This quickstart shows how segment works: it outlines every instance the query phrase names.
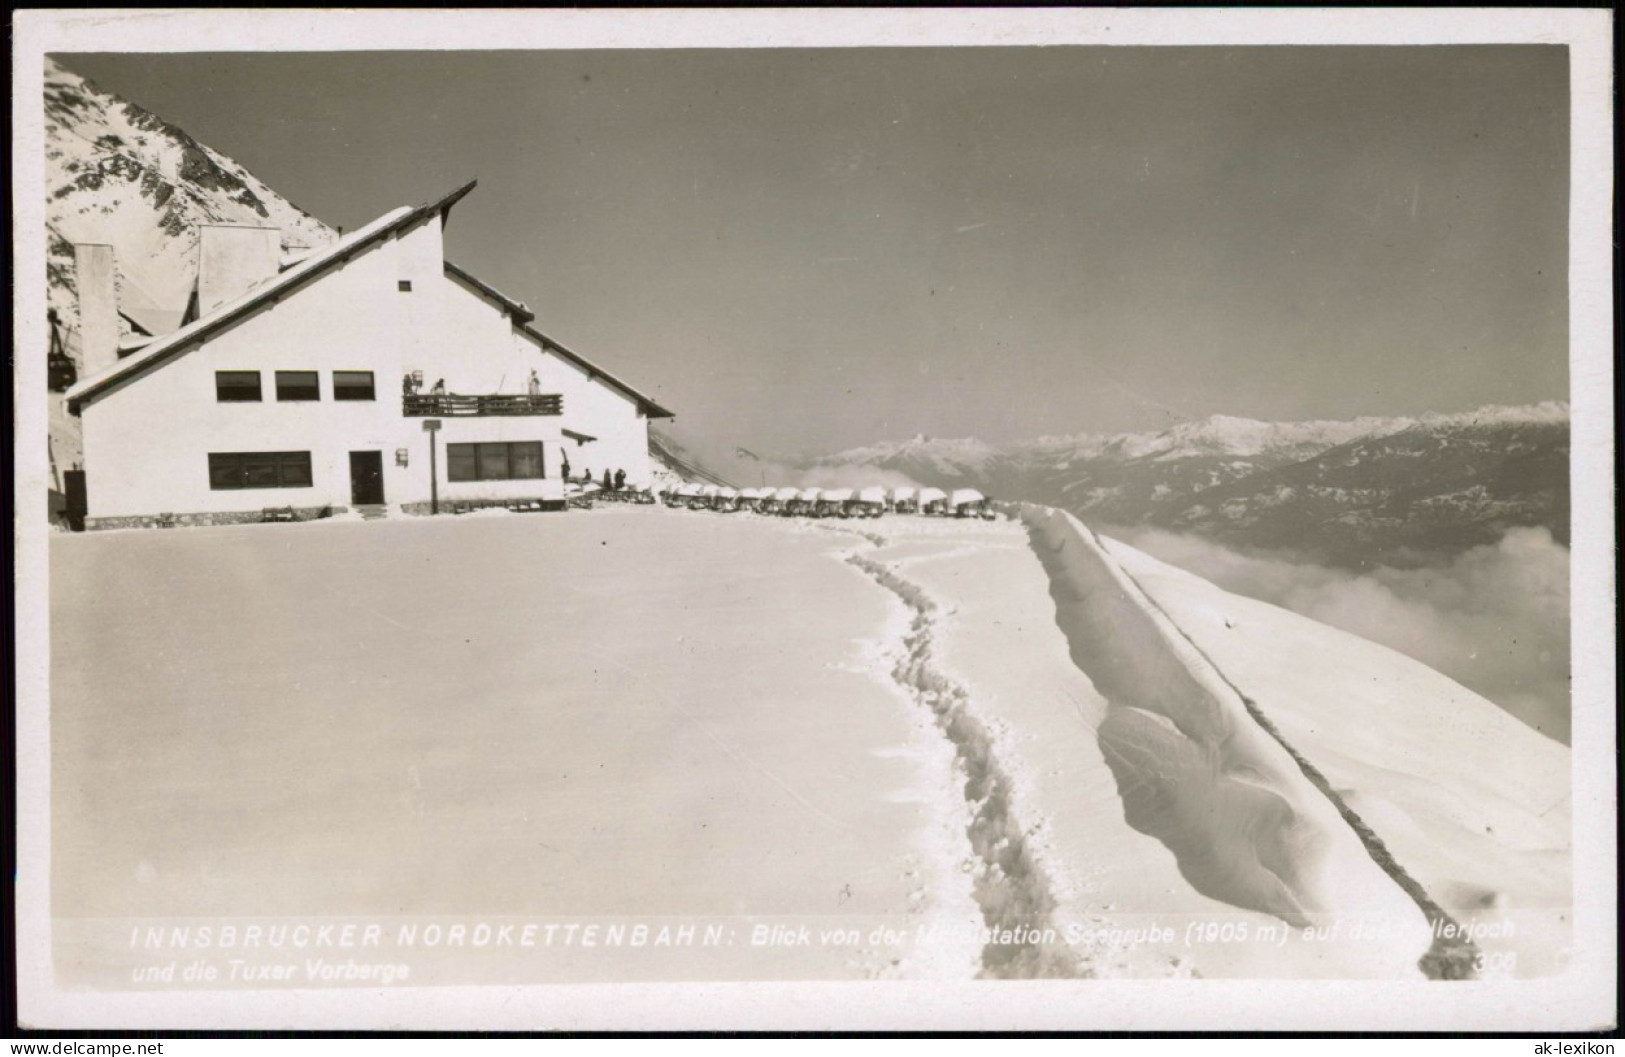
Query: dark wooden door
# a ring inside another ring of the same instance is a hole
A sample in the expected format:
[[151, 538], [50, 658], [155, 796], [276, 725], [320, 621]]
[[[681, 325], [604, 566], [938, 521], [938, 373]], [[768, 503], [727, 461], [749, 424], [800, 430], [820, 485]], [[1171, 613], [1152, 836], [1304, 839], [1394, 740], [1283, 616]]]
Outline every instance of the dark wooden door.
[[352, 505], [363, 505], [382, 504], [385, 500], [383, 480], [382, 451], [353, 451], [349, 454], [352, 489]]
[[88, 511], [85, 472], [76, 470], [64, 471], [63, 477], [65, 492], [65, 517], [71, 529], [76, 532], [84, 531], [84, 522]]

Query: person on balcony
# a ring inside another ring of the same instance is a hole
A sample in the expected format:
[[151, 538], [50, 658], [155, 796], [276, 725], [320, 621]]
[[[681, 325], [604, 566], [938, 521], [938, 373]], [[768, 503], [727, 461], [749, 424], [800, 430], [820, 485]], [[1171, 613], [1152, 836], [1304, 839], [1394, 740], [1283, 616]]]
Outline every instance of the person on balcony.
[[431, 394], [439, 396], [446, 396], [446, 388], [444, 379], [442, 378], [435, 382], [431, 390]]
[[531, 398], [535, 398], [540, 396], [541, 384], [536, 370], [534, 368], [530, 370], [528, 382], [528, 391]]

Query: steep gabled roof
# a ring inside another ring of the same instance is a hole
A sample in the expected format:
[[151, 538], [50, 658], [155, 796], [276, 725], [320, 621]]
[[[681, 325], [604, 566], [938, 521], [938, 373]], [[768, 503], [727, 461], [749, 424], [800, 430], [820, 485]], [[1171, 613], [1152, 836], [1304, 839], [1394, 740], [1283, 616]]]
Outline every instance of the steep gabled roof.
[[534, 319], [534, 313], [524, 304], [509, 297], [449, 260], [443, 261], [445, 272], [467, 283], [489, 298], [499, 303], [518, 325], [523, 325]]
[[529, 325], [534, 318], [534, 313], [523, 303], [517, 301], [474, 276], [463, 268], [448, 260], [443, 263], [446, 273], [468, 284], [490, 299], [501, 305], [520, 329], [548, 349], [579, 366], [588, 374], [590, 380], [601, 379], [631, 398], [638, 404], [641, 412], [648, 418], [670, 418], [675, 416], [652, 399], [601, 367], [576, 353]]
[[153, 341], [140, 352], [120, 360], [71, 388], [66, 395], [68, 410], [77, 415], [84, 405], [104, 395], [119, 383], [148, 372], [268, 302], [291, 293], [302, 284], [320, 276], [364, 250], [406, 228], [439, 213], [443, 220], [453, 206], [476, 187], [474, 180], [438, 200], [418, 207], [397, 209], [323, 249], [178, 330]]
[[[122, 382], [147, 373], [268, 302], [282, 298], [371, 246], [437, 213], [444, 219], [452, 207], [477, 186], [474, 180], [436, 201], [414, 208], [399, 208], [328, 246], [303, 257], [240, 296], [172, 332], [154, 339], [137, 353], [124, 358], [72, 387], [66, 395], [68, 409], [75, 414]], [[462, 281], [502, 306], [515, 325], [546, 348], [574, 363], [588, 374], [589, 380], [601, 379], [634, 400], [647, 418], [672, 418], [675, 414], [609, 372], [530, 326], [535, 314], [521, 302], [516, 301], [449, 261], [444, 261], [444, 272]]]
[[538, 341], [547, 349], [557, 353], [575, 364], [587, 373], [589, 380], [602, 379], [637, 402], [640, 411], [646, 418], [675, 418], [675, 413], [666, 409], [647, 396], [600, 367], [527, 324], [521, 324], [520, 329]]

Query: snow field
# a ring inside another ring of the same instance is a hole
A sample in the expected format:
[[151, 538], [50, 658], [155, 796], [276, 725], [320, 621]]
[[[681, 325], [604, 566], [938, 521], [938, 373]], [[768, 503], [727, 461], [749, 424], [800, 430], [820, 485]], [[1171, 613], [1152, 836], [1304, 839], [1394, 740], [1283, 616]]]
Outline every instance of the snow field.
[[[400, 519], [88, 534], [53, 544], [53, 914], [68, 927], [97, 918], [342, 915], [407, 919], [721, 923], [738, 931], [734, 945], [654, 950], [572, 948], [439, 957], [417, 966], [414, 982], [857, 978], [974, 974], [981, 947], [950, 939], [914, 944], [916, 926], [980, 924], [963, 851], [946, 843], [963, 825], [951, 789], [951, 754], [900, 696], [882, 656], [903, 606], [842, 560], [848, 540], [708, 516], [616, 507], [558, 516]], [[811, 929], [811, 945], [752, 945], [754, 928]], [[95, 967], [97, 950], [59, 950], [59, 966]], [[824, 926], [859, 930], [854, 942], [819, 942]], [[904, 940], [870, 942], [881, 925]]]
[[[1220, 590], [1040, 509], [1024, 524], [896, 517], [861, 524], [613, 507], [545, 517], [429, 518], [98, 534], [53, 541], [54, 904], [59, 918], [236, 913], [608, 915], [861, 927], [851, 942], [638, 953], [551, 952], [543, 965], [516, 955], [475, 966], [489, 980], [1058, 977], [1416, 977], [1433, 941], [1421, 903], [1468, 927], [1494, 968], [1532, 975], [1561, 967], [1567, 926], [1567, 753], [1443, 677], [1380, 647]], [[906, 938], [874, 942], [874, 924]]]

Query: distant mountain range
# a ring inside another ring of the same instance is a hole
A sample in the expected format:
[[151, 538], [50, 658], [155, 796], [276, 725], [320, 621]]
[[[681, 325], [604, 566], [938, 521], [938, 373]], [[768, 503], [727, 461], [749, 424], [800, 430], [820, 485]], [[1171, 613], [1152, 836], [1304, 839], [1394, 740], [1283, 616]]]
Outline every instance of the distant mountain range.
[[1057, 437], [998, 447], [976, 439], [911, 438], [799, 461], [809, 467], [879, 467], [937, 487], [974, 487], [997, 497], [1043, 503], [1067, 509], [1097, 525], [1153, 525], [1241, 546], [1293, 549], [1320, 559], [1357, 567], [1376, 562], [1405, 565], [1497, 540], [1511, 526], [1544, 526], [1566, 545], [1569, 519], [1568, 405], [1548, 403], [1523, 407], [1489, 407], [1463, 414], [1278, 423], [1217, 416], [1151, 433]]

